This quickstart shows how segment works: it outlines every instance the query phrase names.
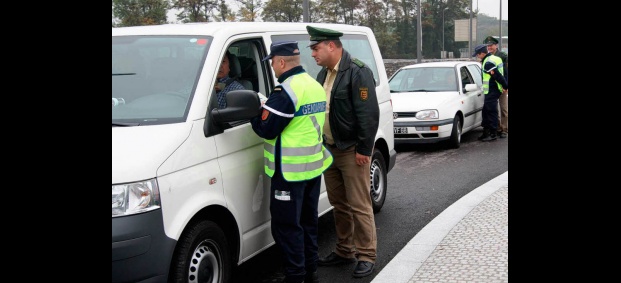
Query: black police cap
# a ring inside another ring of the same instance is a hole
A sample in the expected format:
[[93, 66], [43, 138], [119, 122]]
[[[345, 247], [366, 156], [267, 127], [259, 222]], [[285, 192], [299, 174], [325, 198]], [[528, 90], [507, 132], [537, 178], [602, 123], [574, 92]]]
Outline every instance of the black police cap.
[[474, 50], [474, 54], [473, 52], [472, 57], [474, 57], [478, 54], [483, 53], [488, 53], [487, 49], [487, 45], [485, 44], [480, 44], [482, 45], [477, 45]]
[[273, 42], [270, 47], [270, 54], [265, 57], [262, 61], [265, 61], [270, 59], [277, 55], [280, 56], [289, 56], [300, 55], [300, 52], [298, 48], [298, 43], [295, 41], [282, 41], [278, 42]]

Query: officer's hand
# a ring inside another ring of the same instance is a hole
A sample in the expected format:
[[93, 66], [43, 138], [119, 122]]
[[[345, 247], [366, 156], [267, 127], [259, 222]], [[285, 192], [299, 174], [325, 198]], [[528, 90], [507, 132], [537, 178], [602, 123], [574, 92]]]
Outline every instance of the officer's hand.
[[262, 107], [264, 105], [268, 98], [266, 96], [259, 92], [257, 92], [257, 94], [259, 97], [261, 104]]
[[356, 163], [358, 166], [362, 166], [370, 163], [370, 156], [363, 155], [358, 153], [356, 153]]

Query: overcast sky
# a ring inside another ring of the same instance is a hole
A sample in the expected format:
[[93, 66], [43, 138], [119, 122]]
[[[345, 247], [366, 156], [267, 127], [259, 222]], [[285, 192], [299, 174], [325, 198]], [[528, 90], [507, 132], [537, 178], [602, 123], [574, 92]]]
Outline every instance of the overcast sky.
[[[472, 2], [473, 10], [476, 10], [478, 8], [480, 13], [485, 14], [492, 17], [499, 18], [500, 12], [500, 1], [502, 1], [502, 20], [508, 20], [508, 0], [471, 0]], [[234, 9], [239, 9], [239, 3], [232, 0], [225, 0], [230, 7]], [[169, 21], [176, 21], [176, 15], [175, 17], [176, 10], [170, 10], [167, 15]]]
[[[478, 4], [479, 12], [485, 14], [489, 16], [499, 18], [500, 12], [500, 0], [472, 0], [473, 9], [476, 10]], [[502, 20], [508, 20], [508, 0], [502, 0]]]

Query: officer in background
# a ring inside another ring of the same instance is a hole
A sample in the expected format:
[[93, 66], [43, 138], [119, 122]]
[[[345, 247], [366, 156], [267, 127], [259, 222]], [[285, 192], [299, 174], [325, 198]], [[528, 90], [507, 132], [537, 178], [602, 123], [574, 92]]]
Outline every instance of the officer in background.
[[[499, 98], [499, 108], [500, 106], [499, 119], [500, 121], [497, 134], [501, 138], [506, 138], [508, 133], [508, 90], [504, 90], [501, 94]], [[505, 80], [508, 82], [508, 54], [498, 49], [498, 40], [491, 36], [487, 36], [483, 43], [487, 45], [488, 52], [502, 59]]]
[[323, 127], [325, 118], [326, 98], [324, 88], [300, 66], [300, 54], [297, 42], [293, 41], [271, 43], [270, 54], [262, 60], [269, 60], [280, 85], [276, 86], [263, 106], [261, 115], [250, 120], [256, 134], [264, 139], [264, 171], [271, 179], [270, 198], [271, 230], [273, 238], [283, 254], [285, 283], [318, 283], [317, 267], [318, 255], [318, 204], [322, 174], [333, 162], [332, 156], [322, 144]]
[[324, 140], [334, 158], [334, 163], [324, 173], [325, 182], [329, 201], [333, 208], [337, 239], [335, 250], [326, 257], [319, 260], [319, 266], [347, 264], [358, 261], [353, 272], [354, 277], [364, 277], [372, 274], [377, 255], [377, 239], [370, 190], [370, 163], [379, 122], [379, 107], [375, 87], [375, 82], [372, 71], [361, 61], [353, 57], [344, 49], [340, 40], [343, 33], [329, 29], [307, 26], [307, 30], [310, 36], [312, 55], [318, 65], [323, 67], [317, 75], [317, 81], [323, 85], [327, 96], [328, 103], [324, 128]]
[[498, 117], [498, 101], [499, 97], [503, 91], [508, 90], [508, 84], [503, 75], [502, 59], [490, 53], [488, 53], [486, 44], [481, 44], [476, 47], [472, 56], [477, 58], [481, 63], [483, 84], [482, 88], [484, 96], [484, 103], [482, 113], [482, 125], [484, 129], [484, 133], [477, 139], [484, 141], [491, 141], [497, 139]]

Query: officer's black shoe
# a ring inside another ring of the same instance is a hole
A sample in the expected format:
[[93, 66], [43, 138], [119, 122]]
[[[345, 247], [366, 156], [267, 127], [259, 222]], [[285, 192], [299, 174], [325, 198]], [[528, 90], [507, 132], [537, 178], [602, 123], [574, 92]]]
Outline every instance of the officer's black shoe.
[[482, 139], [482, 141], [492, 141], [497, 139], [497, 135], [494, 133], [495, 134], [490, 134], [490, 135]]
[[358, 263], [353, 273], [353, 276], [358, 278], [363, 277], [370, 275], [373, 271], [374, 265], [375, 264], [367, 261], [358, 261]]
[[508, 134], [504, 132], [501, 132], [499, 135], [498, 134], [499, 138], [507, 138]]
[[483, 134], [477, 138], [479, 139], [477, 140], [482, 140], [490, 136], [490, 131], [488, 129], [484, 129]]
[[319, 281], [317, 271], [310, 273], [306, 273], [304, 282], [307, 283], [319, 283]]
[[345, 258], [338, 255], [334, 252], [331, 252], [328, 256], [324, 258], [320, 258], [318, 261], [318, 265], [321, 266], [327, 266], [343, 264], [351, 263], [356, 261], [356, 259], [354, 258]]

